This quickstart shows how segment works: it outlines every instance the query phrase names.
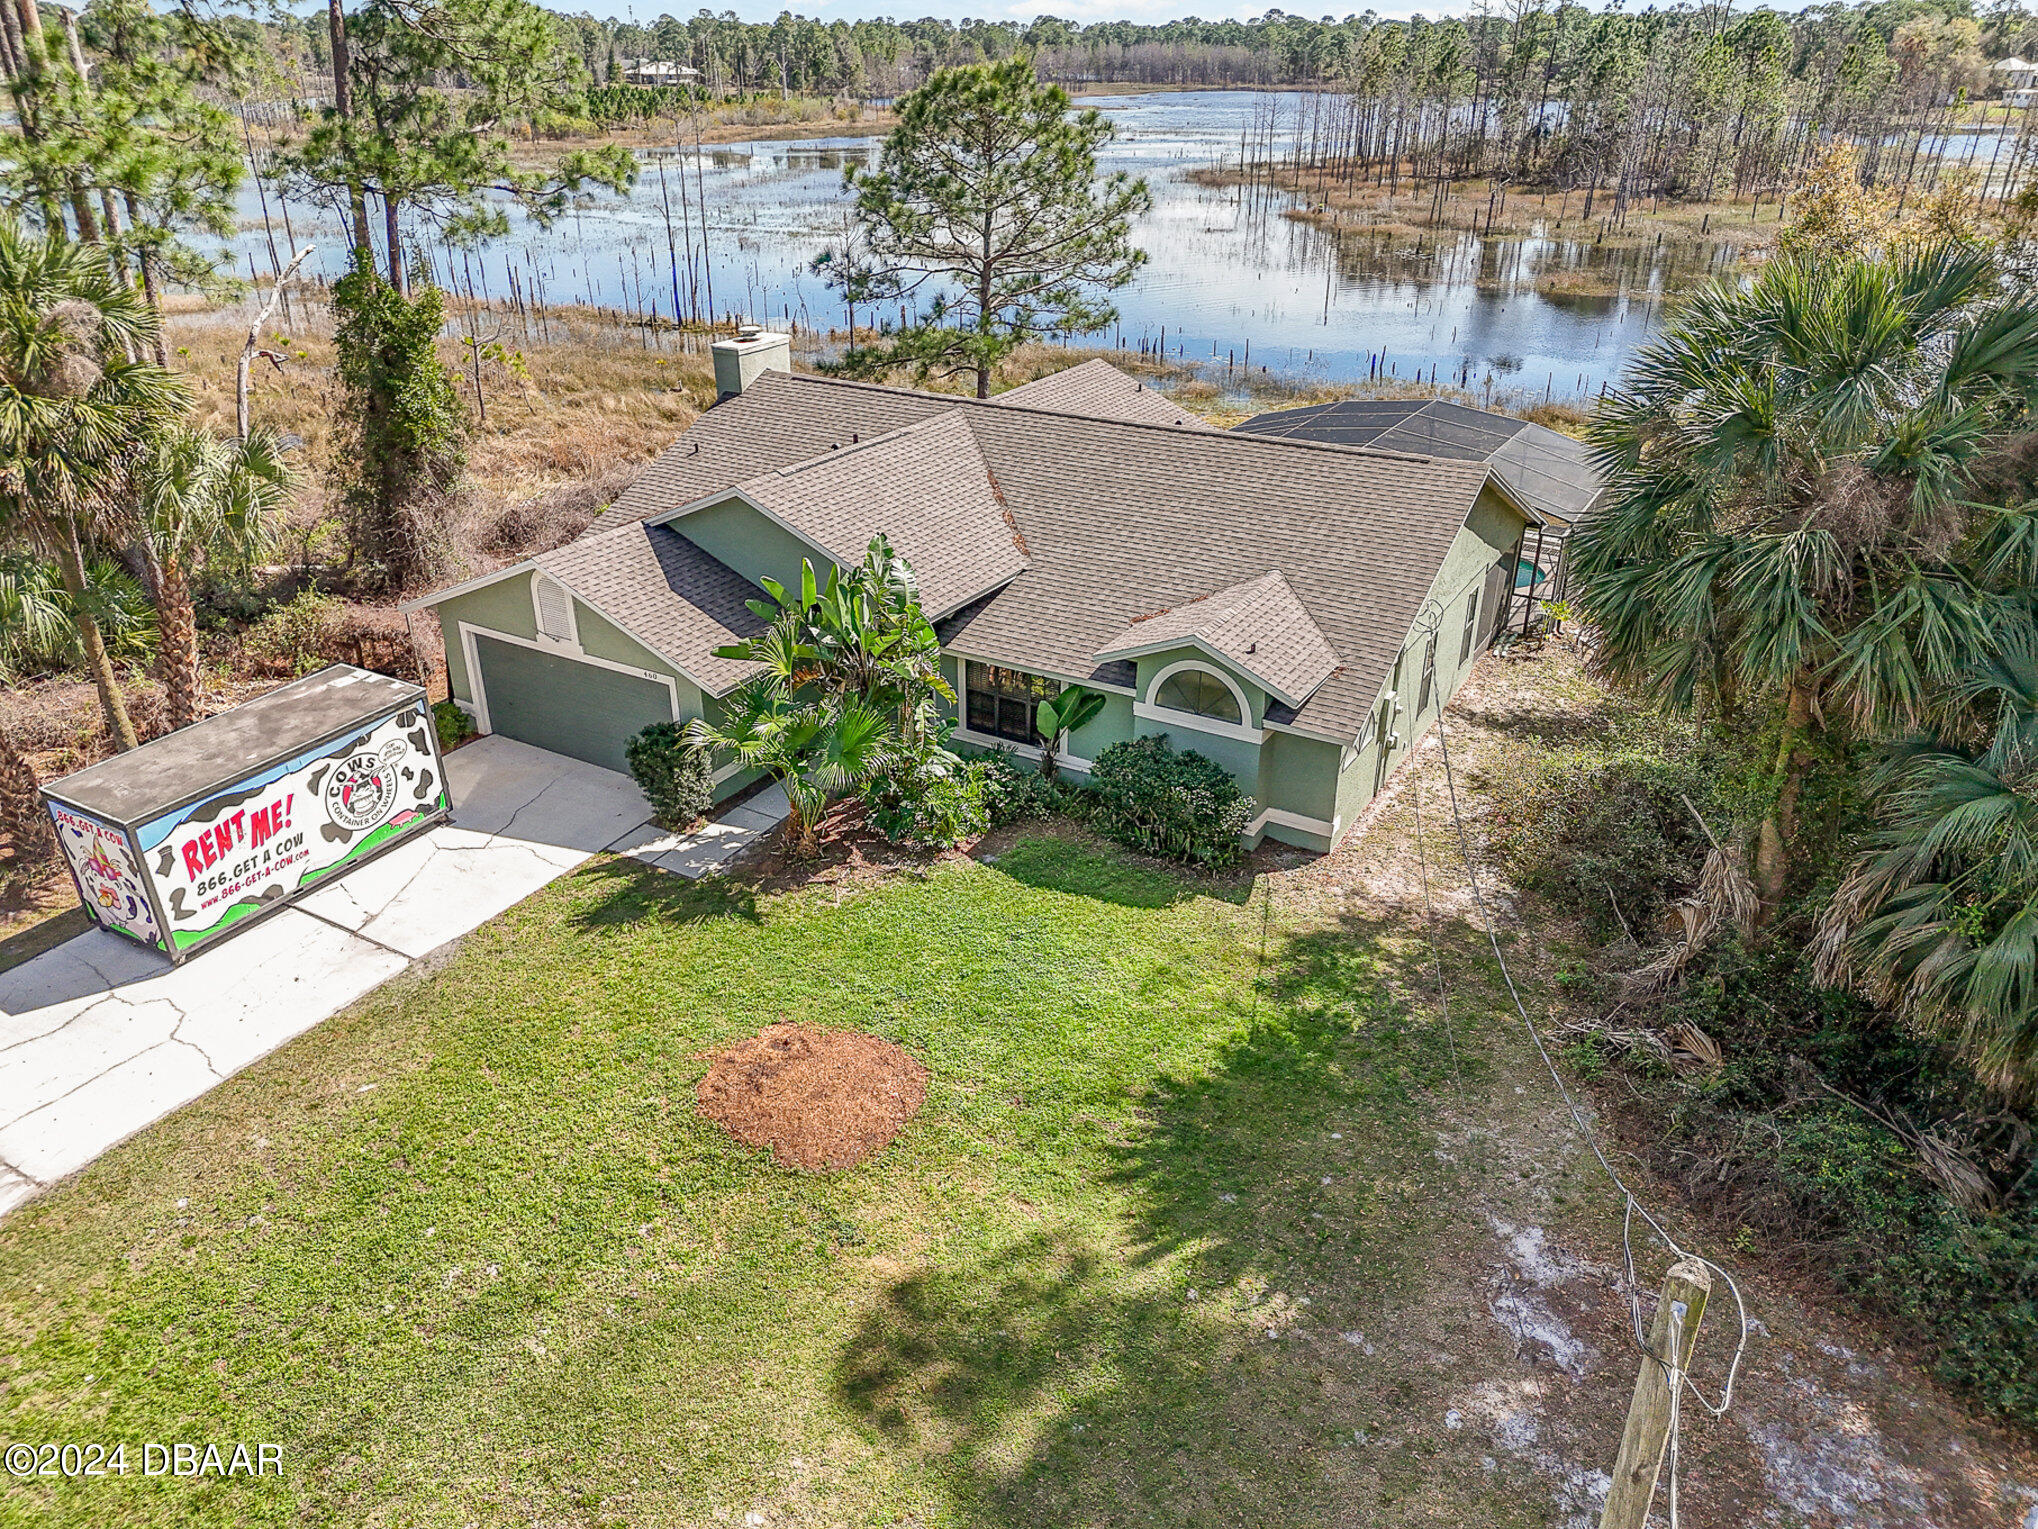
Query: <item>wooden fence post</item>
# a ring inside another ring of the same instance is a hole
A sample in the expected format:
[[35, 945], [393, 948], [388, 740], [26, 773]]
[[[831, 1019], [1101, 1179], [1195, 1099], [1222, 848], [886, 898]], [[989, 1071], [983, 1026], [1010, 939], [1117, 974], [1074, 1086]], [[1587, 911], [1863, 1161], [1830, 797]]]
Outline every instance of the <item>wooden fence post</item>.
[[1669, 1268], [1648, 1338], [1648, 1354], [1642, 1360], [1612, 1477], [1612, 1484], [1600, 1522], [1600, 1529], [1644, 1529], [1668, 1440], [1672, 1395], [1669, 1366], [1673, 1364], [1680, 1375], [1686, 1371], [1711, 1288], [1710, 1271], [1696, 1260], [1681, 1259]]

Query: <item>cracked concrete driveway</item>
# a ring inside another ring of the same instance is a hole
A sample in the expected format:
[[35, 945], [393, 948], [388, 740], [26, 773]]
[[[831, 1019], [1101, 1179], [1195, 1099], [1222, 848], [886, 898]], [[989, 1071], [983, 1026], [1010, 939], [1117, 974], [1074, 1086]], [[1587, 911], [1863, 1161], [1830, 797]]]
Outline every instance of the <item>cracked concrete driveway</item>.
[[454, 818], [175, 968], [155, 953], [96, 929], [0, 975], [0, 1215], [339, 1010], [428, 952], [484, 923], [599, 851], [612, 848], [694, 877], [718, 866], [784, 814], [783, 798], [775, 791], [731, 810], [693, 836], [671, 836], [651, 825], [647, 802], [627, 777], [503, 738], [487, 736], [447, 756]]

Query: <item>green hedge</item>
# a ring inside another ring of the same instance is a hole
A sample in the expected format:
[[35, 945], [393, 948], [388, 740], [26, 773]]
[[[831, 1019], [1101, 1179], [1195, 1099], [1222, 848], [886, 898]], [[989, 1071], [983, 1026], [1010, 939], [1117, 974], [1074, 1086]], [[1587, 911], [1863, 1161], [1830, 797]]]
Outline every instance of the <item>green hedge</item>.
[[1206, 867], [1220, 867], [1234, 862], [1244, 854], [1241, 838], [1253, 818], [1255, 803], [1220, 765], [1195, 751], [1175, 751], [1164, 736], [1148, 736], [1106, 747], [1094, 762], [1088, 790], [1096, 805], [1096, 825], [1104, 833], [1129, 847]]
[[626, 744], [626, 759], [631, 773], [649, 801], [659, 824], [674, 829], [684, 828], [705, 815], [713, 803], [713, 767], [709, 752], [686, 744], [682, 723], [667, 722], [650, 724]]
[[450, 699], [434, 703], [432, 710], [435, 729], [442, 752], [450, 749], [476, 732], [475, 725], [465, 710]]

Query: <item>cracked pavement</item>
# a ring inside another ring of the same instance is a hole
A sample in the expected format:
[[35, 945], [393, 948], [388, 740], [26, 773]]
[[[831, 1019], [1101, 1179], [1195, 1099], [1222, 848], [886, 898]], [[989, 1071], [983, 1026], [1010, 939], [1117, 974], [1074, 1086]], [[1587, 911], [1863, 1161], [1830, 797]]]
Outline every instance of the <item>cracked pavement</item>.
[[485, 737], [455, 752], [445, 761], [456, 807], [452, 819], [174, 967], [158, 954], [95, 929], [0, 975], [0, 1215], [337, 1012], [426, 954], [498, 915], [599, 851], [614, 850], [690, 877], [716, 868], [784, 816], [783, 798], [763, 794], [691, 835], [672, 835], [652, 825], [646, 801], [627, 777], [498, 737]]

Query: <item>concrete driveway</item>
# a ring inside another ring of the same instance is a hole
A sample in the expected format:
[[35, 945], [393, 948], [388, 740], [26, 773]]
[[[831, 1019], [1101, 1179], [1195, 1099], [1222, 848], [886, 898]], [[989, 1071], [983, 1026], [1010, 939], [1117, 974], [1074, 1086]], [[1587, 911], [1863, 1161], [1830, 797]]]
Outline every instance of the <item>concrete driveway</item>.
[[349, 1004], [422, 956], [494, 917], [599, 851], [612, 848], [681, 875], [698, 876], [719, 866], [784, 816], [783, 796], [774, 788], [687, 836], [670, 835], [650, 824], [648, 805], [630, 778], [506, 739], [487, 736], [446, 757], [454, 819], [177, 966], [115, 935], [93, 930], [0, 975], [0, 1215]]

